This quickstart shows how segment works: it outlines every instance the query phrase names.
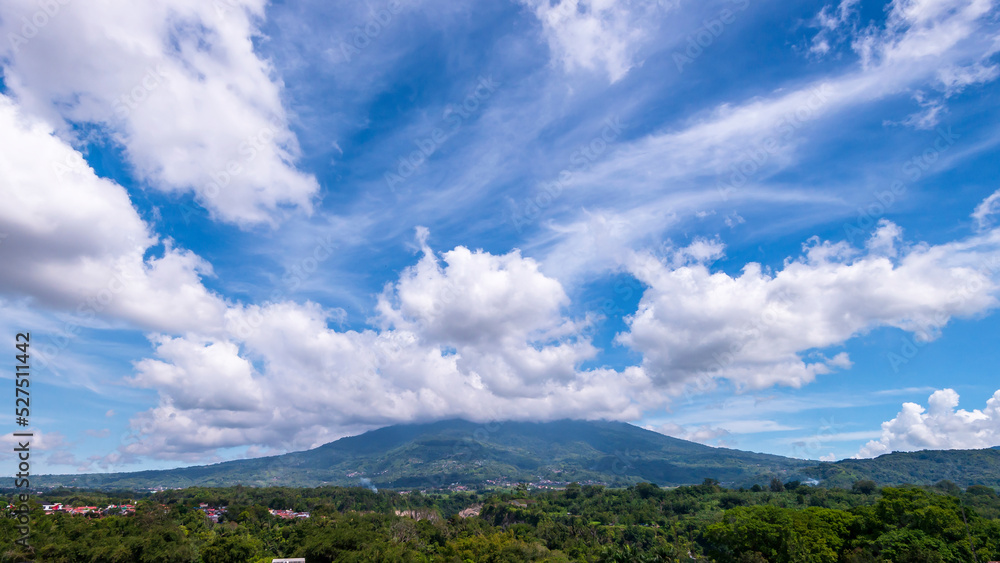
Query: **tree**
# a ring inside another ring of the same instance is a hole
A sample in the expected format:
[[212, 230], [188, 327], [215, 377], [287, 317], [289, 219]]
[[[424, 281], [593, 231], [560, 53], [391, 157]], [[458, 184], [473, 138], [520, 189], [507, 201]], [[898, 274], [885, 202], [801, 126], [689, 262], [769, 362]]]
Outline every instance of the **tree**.
[[211, 542], [202, 547], [200, 551], [203, 563], [241, 563], [253, 560], [257, 556], [262, 555], [263, 543], [258, 539], [242, 535], [228, 535], [224, 536], [215, 536]]
[[958, 496], [961, 492], [961, 488], [955, 483], [949, 480], [941, 480], [934, 485], [934, 487], [950, 495], [954, 496]]
[[643, 499], [659, 496], [660, 490], [656, 484], [650, 483], [638, 483], [633, 490]]
[[776, 477], [771, 479], [770, 485], [769, 487], [772, 492], [784, 492], [784, 486], [780, 479]]
[[853, 483], [852, 487], [852, 491], [862, 494], [869, 495], [874, 493], [877, 489], [877, 485], [875, 481], [871, 480], [860, 480]]
[[993, 488], [981, 485], [972, 485], [966, 488], [966, 493], [972, 495], [990, 497], [994, 499], [997, 495]]
[[576, 482], [573, 482], [567, 485], [565, 493], [567, 499], [575, 499], [579, 497], [581, 492], [581, 488], [580, 484]]

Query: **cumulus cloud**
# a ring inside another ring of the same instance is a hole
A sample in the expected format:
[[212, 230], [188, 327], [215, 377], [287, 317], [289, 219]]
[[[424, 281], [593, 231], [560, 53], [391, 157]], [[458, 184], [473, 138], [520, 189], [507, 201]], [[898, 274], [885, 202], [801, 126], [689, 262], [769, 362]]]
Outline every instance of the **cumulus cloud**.
[[712, 271], [702, 263], [675, 266], [647, 254], [636, 254], [627, 269], [647, 286], [636, 313], [627, 319], [629, 330], [617, 336], [618, 341], [643, 353], [643, 367], [659, 385], [684, 389], [693, 385], [711, 389], [717, 379], [726, 379], [738, 388], [760, 389], [774, 385], [801, 386], [823, 374], [850, 367], [851, 361], [843, 351], [830, 357], [814, 352], [841, 344], [876, 327], [889, 326], [916, 333], [919, 339], [932, 340], [952, 317], [976, 315], [997, 307], [997, 269], [990, 267], [997, 255], [1000, 236], [994, 231], [982, 237], [935, 246], [920, 245], [899, 249], [900, 228], [884, 220], [862, 250], [840, 243], [822, 242], [815, 238], [804, 245], [802, 257], [787, 260], [782, 270], [772, 273], [755, 263], [747, 264], [738, 276]]
[[397, 283], [381, 296], [378, 306], [379, 313], [390, 325], [418, 331], [433, 342], [497, 342], [509, 338], [526, 339], [530, 332], [546, 333], [556, 331], [564, 324], [560, 309], [568, 305], [569, 300], [559, 282], [542, 274], [534, 259], [522, 257], [518, 250], [499, 256], [460, 247], [442, 254], [443, 266], [430, 248], [424, 245], [422, 258], [417, 265], [404, 271]]
[[[314, 178], [295, 169], [298, 147], [281, 102], [281, 82], [269, 64], [255, 53], [253, 43], [264, 10], [265, 0], [236, 0], [221, 2], [187, 0], [147, 3], [116, 1], [92, 3], [52, 2], [57, 12], [49, 17], [33, 0], [13, 0], [0, 4], [0, 35], [8, 39], [0, 47], [5, 83], [27, 112], [59, 125], [60, 136], [71, 140], [74, 124], [96, 124], [122, 146], [139, 177], [165, 192], [193, 192], [198, 200], [219, 219], [244, 225], [272, 221], [282, 208], [296, 207], [308, 212], [319, 187]], [[24, 22], [45, 21], [45, 25], [26, 28]]]
[[166, 401], [182, 409], [208, 409], [238, 411], [257, 410], [261, 405], [264, 397], [253, 376], [253, 368], [249, 361], [238, 357], [236, 345], [227, 342], [201, 343], [179, 338], [158, 337], [154, 339], [159, 360], [145, 359], [135, 365], [137, 375], [130, 380], [134, 385], [158, 389]]
[[[5, 266], [0, 273], [0, 291], [33, 297], [39, 304], [64, 310], [88, 323], [98, 318], [122, 319], [146, 329], [182, 332], [189, 330], [211, 331], [221, 329], [226, 303], [203, 287], [201, 277], [212, 275], [211, 265], [190, 251], [174, 248], [169, 240], [160, 240], [138, 216], [124, 188], [107, 179], [99, 178], [78, 152], [54, 135], [52, 128], [41, 121], [24, 115], [9, 97], [0, 95], [0, 195], [6, 203], [0, 207], [0, 230], [8, 236], [0, 248], [0, 260]], [[147, 251], [162, 243], [162, 255], [146, 257]]]
[[377, 330], [341, 331], [330, 328], [331, 313], [314, 304], [275, 303], [262, 306], [234, 306], [226, 313], [226, 338], [209, 341], [192, 337], [155, 339], [157, 357], [138, 362], [132, 384], [159, 390], [159, 405], [132, 418], [132, 439], [121, 449], [125, 461], [141, 456], [196, 460], [222, 447], [253, 445], [281, 449], [312, 447], [361, 430], [394, 423], [455, 417], [474, 419], [637, 418], [645, 408], [662, 400], [640, 368], [580, 370], [578, 364], [595, 353], [583, 324], [567, 319], [559, 312], [568, 300], [560, 284], [539, 272], [537, 263], [514, 252], [499, 256], [458, 247], [439, 256], [425, 246], [423, 257], [383, 292], [378, 305]]
[[861, 448], [856, 458], [873, 457], [894, 451], [910, 451], [926, 449], [972, 449], [987, 448], [1000, 445], [1000, 390], [996, 391], [991, 398], [986, 401], [986, 408], [969, 411], [958, 408], [959, 396], [953, 389], [947, 388], [936, 391], [929, 396], [927, 408], [915, 403], [904, 403], [897, 416], [881, 425], [881, 438], [871, 441]]
[[546, 0], [521, 0], [532, 9], [540, 21], [554, 58], [570, 71], [578, 68], [604, 71], [613, 83], [622, 78], [635, 63], [635, 57], [641, 41], [651, 32], [643, 23], [643, 16], [658, 6], [656, 2], [628, 2], [613, 0], [560, 0], [553, 2]]
[[459, 247], [442, 255], [444, 266], [427, 246], [419, 263], [402, 274], [398, 283], [380, 298], [378, 308], [384, 322], [393, 327], [420, 335], [423, 341], [436, 345], [453, 347], [458, 351], [459, 367], [475, 374], [496, 392], [530, 397], [532, 389], [523, 385], [527, 381], [543, 381], [553, 378], [568, 381], [575, 376], [574, 366], [596, 354], [588, 339], [566, 338], [580, 332], [584, 325], [564, 318], [561, 310], [570, 302], [559, 282], [542, 274], [535, 260], [522, 257], [517, 250], [501, 256]]
[[[223, 337], [154, 338], [157, 357], [137, 362], [133, 384], [158, 390], [160, 405], [133, 418], [131, 440], [122, 449], [123, 460], [143, 456], [197, 460], [223, 447], [250, 446], [283, 449], [312, 447], [348, 434], [387, 424], [456, 417], [478, 420], [503, 419], [607, 418], [632, 421], [695, 386], [701, 392], [726, 379], [738, 388], [758, 389], [775, 385], [802, 386], [820, 375], [852, 366], [846, 352], [817, 353], [879, 326], [894, 326], [931, 340], [952, 317], [975, 315], [996, 307], [997, 282], [983, 263], [998, 255], [1000, 233], [992, 231], [967, 240], [936, 246], [904, 244], [901, 228], [883, 221], [862, 249], [813, 239], [777, 273], [749, 263], [738, 276], [710, 270], [708, 264], [725, 251], [719, 241], [699, 240], [661, 260], [645, 254], [632, 257], [628, 270], [648, 287], [618, 341], [644, 354], [642, 364], [621, 370], [580, 368], [594, 354], [589, 321], [565, 315], [568, 298], [560, 283], [541, 272], [537, 263], [515, 251], [501, 255], [459, 247], [439, 254], [430, 249], [421, 230], [422, 256], [380, 294], [371, 331], [331, 329], [333, 313], [315, 304], [278, 303], [229, 307]], [[720, 445], [729, 438], [715, 426], [673, 428], [673, 435]]]

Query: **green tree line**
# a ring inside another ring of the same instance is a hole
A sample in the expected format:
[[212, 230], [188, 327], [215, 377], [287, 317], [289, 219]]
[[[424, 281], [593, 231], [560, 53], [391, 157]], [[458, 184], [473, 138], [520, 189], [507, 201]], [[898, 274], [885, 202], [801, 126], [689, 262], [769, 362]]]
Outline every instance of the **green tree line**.
[[[702, 485], [665, 489], [646, 482], [624, 489], [572, 484], [563, 490], [512, 490], [471, 493], [428, 494], [331, 487], [304, 489], [277, 487], [191, 488], [144, 495], [63, 490], [50, 491], [32, 500], [30, 552], [15, 544], [17, 523], [10, 513], [0, 522], [1, 562], [86, 562], [227, 563], [268, 562], [274, 557], [305, 557], [309, 563], [344, 562], [689, 562], [820, 563], [851, 562], [985, 562], [1000, 559], [1000, 497], [992, 487], [971, 486], [964, 490], [946, 481], [932, 487], [879, 487], [872, 481], [856, 481], [850, 489], [827, 489], [774, 480], [769, 487], [731, 490], [707, 479]], [[135, 501], [135, 515], [95, 517], [42, 513], [41, 503], [61, 502], [78, 506], [102, 506]], [[287, 520], [271, 515], [268, 509], [287, 509], [311, 513], [308, 519]], [[198, 507], [202, 503], [227, 509], [218, 523], [212, 522]]]

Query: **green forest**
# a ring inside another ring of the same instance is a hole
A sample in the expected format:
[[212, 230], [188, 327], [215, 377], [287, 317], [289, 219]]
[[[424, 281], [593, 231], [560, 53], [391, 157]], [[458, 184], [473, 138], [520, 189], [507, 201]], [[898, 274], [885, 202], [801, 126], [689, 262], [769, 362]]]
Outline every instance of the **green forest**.
[[[4, 546], [0, 562], [221, 563], [270, 562], [272, 557], [304, 557], [308, 563], [343, 562], [748, 562], [795, 563], [874, 562], [984, 562], [1000, 560], [1000, 497], [993, 488], [977, 485], [963, 489], [947, 480], [930, 487], [878, 487], [874, 481], [857, 481], [849, 488], [827, 489], [774, 479], [769, 486], [732, 490], [709, 478], [699, 485], [666, 489], [645, 482], [622, 490], [574, 483], [562, 490], [528, 490], [526, 486], [492, 492], [424, 493], [329, 487], [306, 489], [275, 487], [187, 488], [137, 496], [132, 492], [89, 492], [73, 489], [53, 490], [31, 499], [30, 551], [15, 544], [18, 524], [9, 510], [0, 529]], [[97, 517], [93, 515], [44, 514], [41, 505], [59, 502], [71, 507], [135, 503], [135, 515]], [[270, 514], [269, 509], [309, 512], [309, 518], [285, 519]], [[227, 507], [214, 523], [199, 506]]]

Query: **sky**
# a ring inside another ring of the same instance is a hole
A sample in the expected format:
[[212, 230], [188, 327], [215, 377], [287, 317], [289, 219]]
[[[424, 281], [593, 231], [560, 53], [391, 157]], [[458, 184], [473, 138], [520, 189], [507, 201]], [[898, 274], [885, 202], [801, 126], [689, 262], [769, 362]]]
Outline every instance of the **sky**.
[[[14, 430], [32, 431], [34, 473], [113, 472], [175, 467], [297, 451], [386, 425], [447, 419], [502, 420], [611, 419], [706, 444], [818, 460], [870, 457], [897, 450], [980, 448], [1000, 445], [1000, 157], [1000, 9], [996, 0], [702, 0], [531, 0], [213, 1], [5, 0], [0, 7], [0, 335], [10, 355], [2, 375], [14, 403], [15, 334], [30, 333], [30, 427], [20, 428], [10, 412], [3, 441], [12, 445]], [[15, 472], [10, 447], [0, 457]]]

